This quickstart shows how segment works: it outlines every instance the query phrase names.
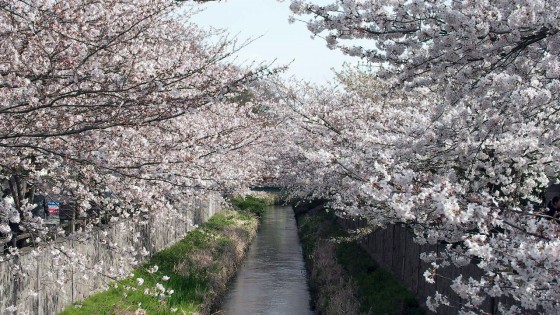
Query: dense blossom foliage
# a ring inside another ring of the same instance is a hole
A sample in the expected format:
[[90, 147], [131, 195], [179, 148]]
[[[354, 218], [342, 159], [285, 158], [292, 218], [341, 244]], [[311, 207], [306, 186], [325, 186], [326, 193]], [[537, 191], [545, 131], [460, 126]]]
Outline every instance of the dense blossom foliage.
[[[338, 86], [286, 85], [280, 82], [256, 82], [262, 71], [246, 72], [224, 61], [233, 52], [227, 42], [214, 45], [204, 44], [205, 33], [190, 23], [179, 8], [188, 4], [165, 0], [52, 0], [0, 1], [0, 181], [12, 189], [0, 202], [0, 236], [8, 240], [17, 229], [34, 234], [33, 241], [49, 240], [40, 218], [31, 216], [33, 194], [51, 195], [73, 205], [82, 214], [96, 206], [114, 217], [132, 216], [141, 222], [148, 213], [170, 219], [184, 198], [208, 189], [229, 192], [259, 179], [263, 169], [302, 196], [327, 199], [339, 213], [363, 217], [376, 227], [398, 222], [409, 224], [419, 243], [445, 244], [445, 250], [422, 255], [433, 267], [424, 276], [432, 282], [441, 267], [451, 264], [461, 267], [474, 261], [485, 274], [479, 279], [454, 278], [453, 287], [462, 300], [454, 301], [437, 293], [427, 304], [434, 310], [443, 303], [475, 315], [486, 296], [513, 298], [521, 308], [552, 314], [560, 307], [560, 288], [556, 278], [560, 274], [559, 225], [543, 214], [540, 205], [547, 186], [558, 181], [560, 162], [560, 77], [558, 1], [463, 1], [339, 0], [324, 6], [305, 1], [293, 0], [290, 8], [297, 15], [313, 15], [307, 26], [313, 34], [324, 37], [329, 47], [366, 60], [378, 69], [374, 72], [350, 69], [339, 74]], [[50, 250], [62, 271], [70, 256], [74, 264], [87, 259], [51, 244]], [[149, 254], [114, 248], [126, 260]], [[503, 313], [518, 313], [517, 307], [502, 306]]]
[[[453, 288], [463, 300], [458, 303], [438, 294], [427, 303], [434, 310], [441, 302], [475, 314], [486, 296], [507, 296], [517, 300], [520, 307], [552, 314], [559, 308], [560, 288], [557, 282], [560, 266], [558, 225], [542, 214], [540, 206], [547, 187], [558, 180], [560, 131], [558, 97], [560, 60], [557, 53], [559, 42], [557, 1], [380, 1], [364, 0], [359, 1], [337, 1], [330, 5], [319, 5], [306, 1], [292, 1], [291, 8], [296, 15], [312, 14], [313, 18], [307, 22], [310, 31], [325, 38], [328, 46], [365, 59], [380, 69], [373, 74], [362, 71], [348, 71], [339, 75], [343, 88], [298, 89], [286, 87], [285, 111], [294, 136], [288, 136], [291, 155], [284, 157], [287, 167], [283, 179], [302, 193], [331, 200], [331, 206], [339, 211], [367, 218], [372, 225], [381, 226], [396, 222], [408, 223], [414, 230], [419, 243], [446, 242], [446, 250], [424, 255], [434, 268], [425, 275], [430, 282], [440, 269], [450, 263], [460, 266], [476, 261], [485, 274], [481, 279], [455, 278]], [[504, 307], [503, 312], [517, 313], [517, 307]]]
[[225, 39], [219, 44], [205, 44], [206, 32], [188, 22], [190, 4], [164, 0], [77, 0], [67, 1], [33, 0], [29, 1], [0, 1], [0, 178], [3, 188], [10, 188], [0, 207], [0, 236], [8, 240], [14, 232], [34, 232], [33, 240], [45, 240], [46, 234], [40, 219], [31, 215], [33, 194], [45, 195], [72, 206], [80, 217], [94, 207], [113, 217], [130, 216], [136, 210], [158, 216], [169, 216], [187, 198], [208, 190], [229, 192], [255, 179], [263, 160], [249, 148], [258, 143], [267, 120], [256, 108], [250, 97], [249, 84], [264, 74], [264, 69], [244, 70], [225, 61], [237, 49]]

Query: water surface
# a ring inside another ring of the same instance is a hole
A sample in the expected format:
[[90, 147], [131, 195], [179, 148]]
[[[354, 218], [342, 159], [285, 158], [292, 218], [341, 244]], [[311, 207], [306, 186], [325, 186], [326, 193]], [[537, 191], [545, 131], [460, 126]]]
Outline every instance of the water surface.
[[232, 315], [276, 314], [280, 315], [291, 314], [299, 315], [314, 314], [310, 308], [310, 297], [307, 284], [306, 274], [293, 211], [290, 207], [273, 206], [268, 208], [256, 238], [251, 245], [246, 258], [228, 292], [225, 296], [221, 314]]

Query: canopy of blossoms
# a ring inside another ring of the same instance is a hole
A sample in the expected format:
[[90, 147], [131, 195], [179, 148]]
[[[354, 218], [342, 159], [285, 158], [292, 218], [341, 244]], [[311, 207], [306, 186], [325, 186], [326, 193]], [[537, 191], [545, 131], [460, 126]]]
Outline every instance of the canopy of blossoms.
[[[300, 194], [330, 200], [330, 206], [342, 213], [364, 217], [375, 227], [402, 221], [413, 227], [418, 243], [449, 243], [444, 252], [428, 253], [425, 258], [432, 263], [433, 270], [425, 275], [432, 282], [439, 268], [451, 263], [458, 266], [469, 264], [474, 257], [485, 274], [480, 280], [456, 278], [453, 287], [464, 302], [458, 306], [462, 311], [476, 313], [485, 296], [509, 296], [517, 300], [522, 308], [552, 313], [559, 307], [560, 287], [556, 281], [560, 263], [558, 225], [544, 216], [539, 205], [548, 186], [558, 181], [560, 126], [559, 103], [558, 10], [556, 1], [378, 1], [364, 0], [359, 1], [337, 1], [330, 5], [318, 5], [310, 1], [292, 1], [291, 10], [306, 20], [312, 33], [325, 38], [328, 47], [362, 58], [379, 68], [376, 72], [352, 70], [340, 74], [341, 86], [334, 88], [280, 87], [284, 96], [278, 111], [284, 113], [289, 126], [283, 137], [289, 144], [289, 154], [284, 155], [280, 179]], [[428, 303], [434, 311], [440, 303], [452, 303], [445, 297], [438, 295]], [[516, 312], [516, 306], [503, 312]]]
[[[0, 2], [0, 180], [12, 189], [0, 203], [0, 236], [9, 238], [15, 223], [18, 228], [46, 238], [39, 219], [30, 215], [32, 194], [53, 194], [72, 203], [83, 213], [96, 204], [114, 215], [128, 216], [135, 208], [163, 216], [172, 215], [180, 197], [211, 189], [227, 193], [258, 181], [263, 174], [276, 176], [279, 184], [306, 198], [325, 198], [338, 213], [363, 217], [374, 227], [400, 222], [411, 226], [419, 243], [448, 243], [445, 251], [423, 255], [433, 268], [425, 275], [428, 282], [438, 275], [438, 269], [450, 264], [467, 265], [475, 258], [484, 275], [481, 279], [454, 279], [453, 287], [463, 302], [455, 306], [465, 313], [475, 314], [486, 296], [510, 296], [523, 308], [553, 314], [560, 306], [558, 225], [543, 214], [539, 206], [546, 188], [559, 180], [560, 137], [558, 1], [461, 1], [339, 0], [330, 5], [317, 5], [310, 1], [292, 0], [291, 10], [307, 21], [310, 32], [325, 39], [328, 47], [365, 60], [378, 68], [375, 72], [349, 69], [339, 74], [338, 85], [320, 87], [261, 80], [267, 69], [244, 70], [225, 61], [235, 51], [228, 42], [205, 44], [206, 33], [188, 22], [188, 4], [165, 0], [32, 0]], [[428, 304], [435, 311], [439, 305], [453, 302], [438, 294]], [[514, 307], [503, 312], [517, 313]]]
[[81, 213], [98, 206], [112, 215], [127, 214], [132, 208], [167, 216], [174, 211], [175, 202], [208, 190], [230, 192], [257, 178], [263, 162], [262, 157], [253, 153], [252, 148], [263, 139], [262, 132], [266, 130], [266, 117], [258, 111], [252, 99], [249, 84], [264, 75], [264, 69], [243, 70], [223, 60], [235, 52], [235, 46], [226, 39], [216, 44], [205, 43], [206, 32], [189, 22], [191, 4], [165, 0], [126, 1], [122, 0], [77, 0], [67, 1], [34, 0], [0, 2], [0, 178], [3, 188], [10, 188], [0, 207], [0, 237], [9, 239], [15, 224], [21, 231], [42, 234], [40, 218], [31, 216], [33, 194], [48, 195], [72, 204]]

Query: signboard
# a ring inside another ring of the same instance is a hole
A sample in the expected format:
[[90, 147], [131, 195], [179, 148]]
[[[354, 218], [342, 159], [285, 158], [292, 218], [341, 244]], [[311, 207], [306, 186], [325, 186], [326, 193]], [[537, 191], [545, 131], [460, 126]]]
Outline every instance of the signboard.
[[55, 226], [59, 224], [60, 224], [60, 216], [59, 218], [60, 210], [60, 203], [56, 201], [48, 201], [47, 206], [48, 204], [48, 209], [49, 215], [44, 222], [45, 225], [50, 226]]
[[54, 215], [58, 216], [60, 211], [60, 203], [55, 201], [50, 201], [49, 200], [48, 205], [49, 216], [53, 216]]

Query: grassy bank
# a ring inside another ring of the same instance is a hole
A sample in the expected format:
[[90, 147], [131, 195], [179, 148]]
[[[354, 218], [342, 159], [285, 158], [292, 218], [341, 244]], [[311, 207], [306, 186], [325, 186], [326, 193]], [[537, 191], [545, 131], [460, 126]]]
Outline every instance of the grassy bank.
[[67, 308], [61, 313], [65, 315], [84, 314], [189, 314], [209, 314], [219, 298], [225, 292], [227, 283], [235, 273], [249, 244], [255, 236], [258, 226], [258, 220], [251, 210], [243, 210], [241, 206], [239, 211], [224, 211], [215, 215], [197, 229], [187, 233], [185, 238], [172, 246], [153, 255], [148, 263], [133, 272], [134, 276], [111, 284], [108, 290], [94, 295], [83, 301]]
[[316, 211], [312, 213], [304, 214], [298, 217], [298, 227], [307, 267], [310, 272], [310, 285], [315, 304], [317, 314], [424, 314], [423, 310], [419, 308], [414, 296], [398, 283], [391, 274], [379, 267], [361, 247], [355, 241], [349, 242], [337, 242], [332, 239], [348, 236], [336, 223], [336, 219], [333, 214], [322, 211]]
[[259, 217], [263, 215], [266, 210], [267, 205], [271, 205], [274, 204], [274, 196], [271, 194], [262, 194], [262, 196], [257, 197], [250, 195], [244, 196], [240, 196], [236, 197], [231, 200], [232, 205], [239, 211], [253, 214]]

